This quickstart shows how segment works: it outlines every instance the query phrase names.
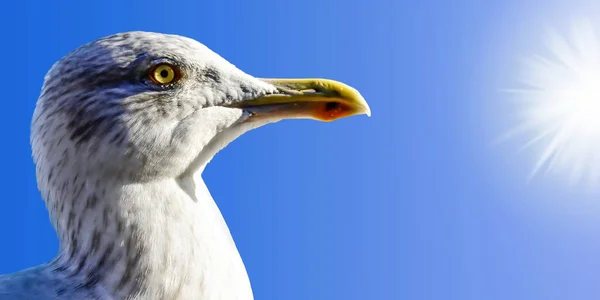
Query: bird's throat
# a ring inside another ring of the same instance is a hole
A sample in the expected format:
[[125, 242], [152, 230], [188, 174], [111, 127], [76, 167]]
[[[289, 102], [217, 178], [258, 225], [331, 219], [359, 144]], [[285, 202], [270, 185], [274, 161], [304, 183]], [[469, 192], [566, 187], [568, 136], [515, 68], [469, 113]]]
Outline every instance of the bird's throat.
[[[83, 284], [98, 284], [116, 299], [228, 299], [253, 300], [249, 281], [245, 268], [225, 221], [198, 173], [194, 177], [116, 186], [106, 186], [103, 190], [109, 191], [104, 198], [96, 199], [96, 208], [88, 211], [82, 206], [74, 216], [82, 216], [81, 220], [70, 221], [70, 229], [59, 233], [61, 237], [61, 252], [53, 264], [83, 280]], [[67, 218], [67, 224], [70, 213], [66, 213], [62, 218]]]

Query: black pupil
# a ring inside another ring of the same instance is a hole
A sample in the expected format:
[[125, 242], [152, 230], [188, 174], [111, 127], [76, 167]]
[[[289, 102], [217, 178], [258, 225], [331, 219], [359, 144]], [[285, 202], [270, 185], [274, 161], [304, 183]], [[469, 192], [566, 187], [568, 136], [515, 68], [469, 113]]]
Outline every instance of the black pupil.
[[160, 72], [160, 76], [164, 78], [167, 78], [169, 74], [168, 70], [161, 70]]

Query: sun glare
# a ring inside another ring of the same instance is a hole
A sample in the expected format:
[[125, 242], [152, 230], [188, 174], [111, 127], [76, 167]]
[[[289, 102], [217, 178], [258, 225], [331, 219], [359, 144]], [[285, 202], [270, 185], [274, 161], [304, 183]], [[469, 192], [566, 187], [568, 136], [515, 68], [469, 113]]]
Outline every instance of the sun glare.
[[562, 34], [551, 30], [545, 37], [548, 54], [544, 56], [532, 56], [526, 60], [522, 81], [524, 88], [509, 90], [517, 98], [519, 106], [519, 123], [507, 136], [517, 134], [528, 134], [528, 140], [522, 147], [540, 146], [539, 156], [533, 165], [532, 176], [542, 172], [558, 172], [568, 176], [569, 181], [574, 184], [585, 182], [596, 185], [600, 183], [600, 42], [590, 21], [580, 21], [573, 24], [568, 34]]

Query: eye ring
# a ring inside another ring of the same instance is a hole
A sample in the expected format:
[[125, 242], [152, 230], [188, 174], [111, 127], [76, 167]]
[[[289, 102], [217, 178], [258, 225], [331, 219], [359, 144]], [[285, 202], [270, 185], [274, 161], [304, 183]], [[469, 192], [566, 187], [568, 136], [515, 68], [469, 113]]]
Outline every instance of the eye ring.
[[151, 68], [148, 72], [148, 78], [155, 84], [161, 86], [167, 86], [172, 84], [176, 82], [181, 78], [181, 74], [178, 68], [172, 64], [166, 63], [159, 63]]

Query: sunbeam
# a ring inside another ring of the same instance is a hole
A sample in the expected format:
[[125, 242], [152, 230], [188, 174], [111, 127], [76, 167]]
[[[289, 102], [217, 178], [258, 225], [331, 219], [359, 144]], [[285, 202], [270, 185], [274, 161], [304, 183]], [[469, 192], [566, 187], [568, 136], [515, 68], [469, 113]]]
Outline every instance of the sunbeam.
[[507, 138], [526, 133], [528, 138], [522, 148], [528, 148], [534, 145], [541, 146], [538, 158], [532, 165], [532, 176], [544, 172], [554, 172], [566, 175], [572, 185], [587, 182], [595, 185], [600, 183], [600, 113], [600, 42], [590, 21], [584, 20], [573, 23], [570, 33], [565, 36], [556, 31], [549, 31], [545, 40], [548, 53], [547, 57], [535, 55], [525, 60], [524, 76], [520, 78], [525, 88], [506, 90], [518, 99], [519, 119], [517, 125], [503, 138]]

